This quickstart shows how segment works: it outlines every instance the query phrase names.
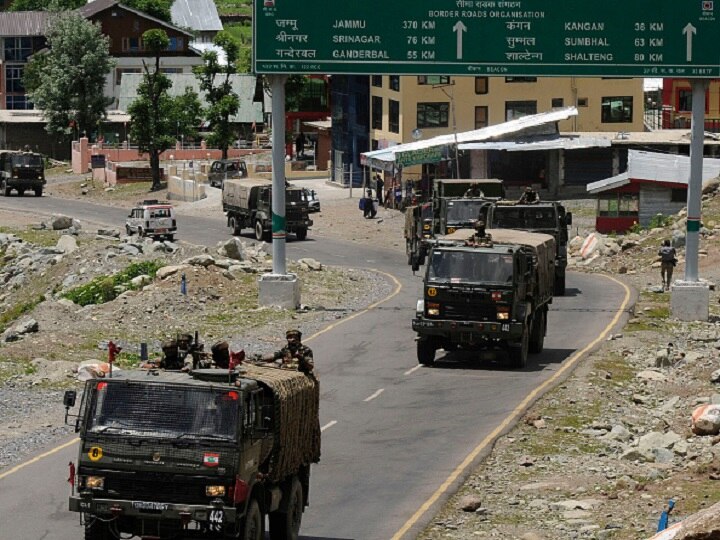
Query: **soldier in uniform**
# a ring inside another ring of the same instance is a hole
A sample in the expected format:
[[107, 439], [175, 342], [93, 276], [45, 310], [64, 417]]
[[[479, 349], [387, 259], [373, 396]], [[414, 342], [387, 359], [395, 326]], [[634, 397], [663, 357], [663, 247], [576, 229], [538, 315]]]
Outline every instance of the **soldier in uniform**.
[[474, 184], [469, 188], [465, 191], [464, 196], [465, 198], [480, 197], [484, 197], [484, 193], [478, 184]]
[[275, 352], [262, 357], [263, 361], [274, 363], [283, 369], [294, 369], [306, 374], [311, 374], [314, 368], [313, 353], [311, 349], [301, 343], [301, 339], [302, 333], [297, 329], [289, 329], [286, 333], [287, 345]]

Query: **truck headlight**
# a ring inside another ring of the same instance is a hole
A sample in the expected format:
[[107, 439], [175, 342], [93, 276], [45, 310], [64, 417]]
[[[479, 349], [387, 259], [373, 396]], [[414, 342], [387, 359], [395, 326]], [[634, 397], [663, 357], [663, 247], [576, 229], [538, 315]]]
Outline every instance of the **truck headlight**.
[[417, 299], [416, 309], [416, 313], [418, 314], [422, 314], [424, 311], [424, 301], [423, 299], [419, 299], [418, 301]]
[[210, 485], [205, 488], [206, 496], [211, 497], [223, 497], [226, 492], [225, 486], [221, 485]]
[[456, 229], [453, 227], [448, 227], [447, 229], [447, 233], [450, 234], [454, 233]]
[[497, 320], [509, 320], [509, 313], [504, 311], [502, 311], [497, 312]]
[[428, 303], [427, 306], [427, 315], [430, 316], [439, 316], [440, 314], [440, 304], [436, 303]]
[[104, 490], [104, 477], [98, 476], [87, 476], [85, 482], [85, 486], [87, 489]]

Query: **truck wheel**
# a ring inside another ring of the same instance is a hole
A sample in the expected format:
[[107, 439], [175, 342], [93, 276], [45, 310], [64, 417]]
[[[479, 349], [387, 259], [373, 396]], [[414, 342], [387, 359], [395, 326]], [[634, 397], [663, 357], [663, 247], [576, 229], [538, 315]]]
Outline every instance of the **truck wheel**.
[[172, 234], [168, 234], [170, 235], [166, 235], [166, 240], [172, 242], [174, 241], [174, 235]]
[[270, 540], [298, 540], [304, 507], [303, 492], [301, 484], [297, 477], [293, 477], [288, 495], [288, 504], [285, 512], [277, 511], [269, 514]]
[[535, 354], [542, 352], [544, 345], [544, 340], [546, 328], [546, 323], [547, 313], [544, 309], [534, 317], [531, 332], [529, 346], [529, 352]]
[[423, 365], [428, 366], [434, 365], [436, 349], [435, 343], [433, 341], [426, 339], [421, 339], [417, 341], [417, 354], [418, 362]]
[[7, 197], [11, 196], [11, 188], [6, 186], [4, 189], [4, 195]]
[[235, 235], [240, 235], [242, 229], [239, 225], [238, 221], [235, 217], [231, 217], [230, 220], [229, 224], [232, 230], [232, 234]]
[[242, 522], [241, 536], [241, 540], [264, 540], [264, 518], [262, 513], [260, 510], [257, 500], [253, 499], [248, 503], [247, 512]]
[[526, 368], [529, 345], [529, 335], [526, 324], [523, 330], [523, 334], [520, 343], [514, 344], [509, 347], [509, 353], [510, 367], [512, 368], [521, 369]]
[[43, 188], [41, 187], [39, 188], [35, 188], [34, 192], [36, 197], [41, 197], [43, 192]]
[[19, 196], [24, 196], [25, 190], [26, 189], [19, 188], [18, 191]]
[[255, 223], [255, 236], [258, 241], [263, 241], [265, 238], [265, 234], [263, 228], [262, 222], [258, 219]]
[[296, 238], [301, 241], [306, 239], [308, 231], [304, 228], [301, 228], [296, 231]]
[[109, 540], [113, 537], [110, 534], [107, 523], [100, 520], [94, 517], [86, 516], [86, 524], [84, 534], [84, 540]]
[[565, 296], [566, 284], [565, 285], [566, 280], [564, 274], [563, 276], [556, 276], [554, 283], [554, 296]]

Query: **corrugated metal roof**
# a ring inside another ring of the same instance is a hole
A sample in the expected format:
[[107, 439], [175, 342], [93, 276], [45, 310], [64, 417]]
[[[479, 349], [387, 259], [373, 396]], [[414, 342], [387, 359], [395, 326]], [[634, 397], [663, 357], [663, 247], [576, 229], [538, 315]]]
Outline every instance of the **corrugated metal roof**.
[[4, 37], [17, 37], [44, 36], [46, 31], [51, 13], [44, 11], [19, 11], [17, 12], [0, 12], [0, 35]]
[[171, 17], [173, 24], [185, 28], [189, 28], [193, 30], [209, 32], [212, 31], [221, 31], [223, 28], [215, 3], [211, 0], [175, 0], [171, 7]]
[[167, 22], [154, 17], [144, 12], [140, 11], [121, 3], [117, 0], [93, 0], [78, 9], [78, 12], [86, 18], [90, 18], [99, 13], [114, 6], [132, 13], [138, 16], [154, 22], [161, 26], [175, 30], [188, 36], [192, 36], [192, 33]]
[[[256, 85], [256, 77], [252, 75], [237, 74], [231, 76], [232, 89], [239, 97], [239, 113], [231, 118], [231, 122], [242, 123], [263, 122], [262, 103], [253, 101]], [[118, 109], [122, 111], [127, 111], [129, 106], [137, 97], [137, 88], [142, 80], [144, 74], [124, 73], [121, 82]], [[184, 93], [186, 87], [190, 87], [200, 95], [200, 101], [204, 102], [204, 92], [200, 91], [198, 81], [194, 74], [167, 74], [172, 83], [169, 93], [173, 97]]]
[[[635, 180], [656, 182], [654, 183], [687, 184], [690, 176], [690, 157], [682, 155], [630, 150], [628, 154], [628, 168], [626, 172], [620, 175], [588, 184], [586, 189], [590, 193], [597, 193], [609, 190], [631, 182]], [[720, 159], [708, 158], [703, 158], [703, 164], [702, 179], [703, 183], [720, 175]], [[619, 183], [623, 175], [628, 179], [623, 183]]]
[[[4, 109], [0, 111], [0, 124], [20, 124], [47, 123], [43, 116], [43, 111], [39, 110], [6, 110]], [[130, 121], [130, 116], [123, 112], [119, 111], [107, 111], [107, 118], [104, 122], [113, 122], [117, 123]]]
[[602, 147], [611, 147], [611, 141], [607, 139], [594, 137], [560, 137], [551, 139], [538, 141], [513, 141], [491, 142], [481, 142], [467, 143], [458, 145], [459, 150], [495, 150], [518, 151], [532, 151], [543, 150], [564, 149], [568, 150], [585, 148]]
[[526, 116], [510, 121], [476, 130], [453, 134], [446, 134], [434, 137], [430, 139], [397, 145], [389, 148], [362, 153], [363, 163], [366, 160], [395, 161], [395, 153], [417, 150], [439, 146], [444, 146], [456, 143], [465, 143], [488, 140], [505, 135], [522, 131], [531, 128], [564, 120], [572, 116], [576, 116], [578, 112], [574, 106]]

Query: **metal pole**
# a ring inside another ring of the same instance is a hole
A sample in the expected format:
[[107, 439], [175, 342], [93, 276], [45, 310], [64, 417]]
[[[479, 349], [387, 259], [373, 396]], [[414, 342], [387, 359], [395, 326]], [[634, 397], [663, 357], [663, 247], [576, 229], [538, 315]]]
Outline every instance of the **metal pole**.
[[349, 166], [349, 195], [351, 199], [352, 197], [353, 177], [353, 163], [351, 162]]
[[272, 94], [272, 145], [273, 149], [272, 156], [272, 264], [273, 274], [286, 275], [286, 236], [285, 183], [285, 83], [288, 76], [280, 75], [271, 75], [270, 79]]
[[705, 92], [709, 84], [708, 80], [692, 80], [692, 113], [690, 159], [690, 177], [688, 182], [686, 236], [686, 251], [685, 282], [698, 282], [698, 256], [701, 209], [704, 134]]

